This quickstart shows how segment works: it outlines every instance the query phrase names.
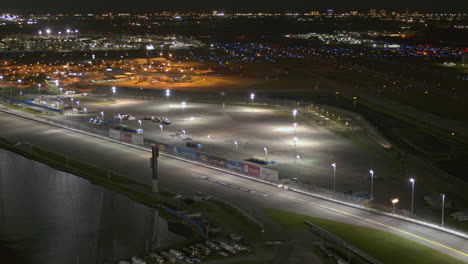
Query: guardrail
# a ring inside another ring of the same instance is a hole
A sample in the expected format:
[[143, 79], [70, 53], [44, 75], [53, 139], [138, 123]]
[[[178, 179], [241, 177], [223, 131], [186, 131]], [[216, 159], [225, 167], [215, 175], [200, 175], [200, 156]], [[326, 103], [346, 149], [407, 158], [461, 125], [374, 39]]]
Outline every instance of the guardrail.
[[370, 263], [377, 264], [381, 264], [383, 263], [375, 259], [366, 253], [338, 237], [334, 235], [322, 228], [304, 219], [304, 223], [315, 230], [320, 232], [320, 234], [325, 236], [337, 242], [343, 246], [354, 252], [356, 254]]
[[[468, 234], [448, 228], [441, 227], [435, 224], [421, 221], [399, 215], [378, 211], [378, 210], [362, 206], [345, 202], [327, 197], [312, 193], [299, 190], [290, 187], [289, 190], [306, 195], [325, 200], [339, 204], [367, 211], [373, 213], [383, 215], [405, 221], [424, 226], [462, 238], [468, 240]], [[104, 136], [98, 135], [79, 129], [71, 128], [66, 126], [54, 124], [49, 121], [38, 120], [37, 118], [33, 118], [29, 116], [24, 115], [5, 110], [0, 109], [0, 112], [3, 112], [7, 114], [11, 114], [19, 117], [54, 126], [90, 136], [99, 138], [116, 143], [124, 145], [141, 150], [150, 152], [151, 150], [145, 147], [142, 147], [124, 142], [109, 138]], [[164, 153], [161, 153], [161, 155], [198, 165], [229, 174], [252, 180], [273, 186], [278, 186], [276, 184], [242, 174], [226, 170], [203, 163]]]
[[264, 230], [264, 225], [254, 218], [248, 214], [238, 207], [231, 203], [217, 197], [213, 197], [215, 196], [211, 197], [215, 200], [217, 200], [230, 206], [233, 208], [245, 217], [249, 219], [252, 222], [257, 225], [261, 228], [261, 231], [263, 234]]

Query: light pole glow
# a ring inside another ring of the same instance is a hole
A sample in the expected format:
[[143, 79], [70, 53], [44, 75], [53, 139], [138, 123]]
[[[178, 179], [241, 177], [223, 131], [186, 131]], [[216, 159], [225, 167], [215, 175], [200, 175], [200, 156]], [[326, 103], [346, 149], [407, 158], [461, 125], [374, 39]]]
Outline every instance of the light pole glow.
[[333, 168], [333, 191], [336, 192], [336, 163], [332, 163], [332, 165], [331, 165]]
[[398, 202], [399, 202], [399, 198], [395, 198], [391, 200], [391, 201], [393, 208], [393, 212], [395, 215], [395, 207]]
[[104, 113], [105, 112], [101, 111], [102, 118], [104, 121]]
[[264, 146], [265, 157], [269, 156], [268, 155], [268, 149], [265, 147]]
[[238, 149], [238, 143], [239, 142], [235, 141], [234, 142], [236, 148], [236, 152]]
[[252, 113], [253, 111], [253, 103], [255, 96], [255, 94], [253, 93], [251, 93], [250, 96], [252, 108]]
[[171, 92], [170, 91], [168, 88], [166, 91], [166, 97], [170, 97]]
[[370, 199], [370, 203], [372, 207], [373, 204], [373, 182], [374, 176], [374, 172], [372, 169], [369, 171], [371, 175], [371, 188]]
[[163, 132], [163, 125], [161, 123], [159, 126], [161, 131], [161, 136]]
[[141, 129], [142, 125], [142, 121], [140, 120], [138, 120], [139, 126]]
[[414, 188], [415, 180], [412, 178], [411, 177], [409, 181], [411, 182], [412, 186], [411, 201], [411, 216], [413, 216], [414, 204]]

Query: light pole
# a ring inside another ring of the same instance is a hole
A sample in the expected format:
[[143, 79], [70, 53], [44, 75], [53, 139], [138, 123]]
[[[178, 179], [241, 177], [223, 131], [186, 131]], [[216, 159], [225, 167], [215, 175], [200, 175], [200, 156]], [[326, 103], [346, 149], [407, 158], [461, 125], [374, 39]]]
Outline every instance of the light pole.
[[412, 178], [411, 177], [409, 181], [411, 182], [412, 186], [411, 202], [411, 216], [413, 216], [414, 204], [414, 188], [415, 180]]
[[294, 123], [296, 123], [296, 119], [297, 111], [295, 108], [293, 111]]
[[104, 113], [105, 112], [101, 111], [102, 118], [104, 121]]
[[265, 155], [266, 159], [268, 155], [268, 150], [265, 146], [264, 148]]
[[63, 94], [63, 88], [59, 88], [61, 94]]
[[166, 89], [166, 98], [169, 98], [171, 94], [170, 90], [168, 89]]
[[373, 182], [374, 176], [374, 172], [372, 169], [369, 171], [371, 175], [371, 188], [370, 199], [370, 203], [372, 207], [373, 204]]
[[236, 141], [234, 141], [235, 147], [237, 152], [238, 148], [238, 142]]
[[293, 137], [294, 147], [294, 158], [293, 163], [297, 162], [296, 161], [296, 155], [297, 157], [296, 152], [297, 154], [296, 150], [296, 147], [298, 138], [295, 136]]
[[336, 192], [336, 163], [333, 163], [331, 164], [333, 168], [333, 191]]
[[116, 88], [114, 85], [112, 88], [113, 97], [115, 97], [116, 89]]
[[186, 130], [185, 130], [180, 131], [184, 134], [185, 137], [186, 134]]
[[396, 205], [399, 201], [399, 198], [395, 198], [391, 200], [391, 201], [393, 208], [393, 214], [395, 214], [395, 209]]
[[49, 29], [47, 29], [46, 32], [48, 36], [49, 38], [50, 36], [51, 30]]
[[85, 106], [84, 110], [85, 114], [85, 119], [87, 119], [87, 108]]
[[141, 129], [142, 125], [142, 121], [140, 120], [138, 120], [139, 126]]
[[18, 79], [17, 83], [18, 81], [18, 87], [20, 90], [20, 96], [22, 94], [21, 90], [21, 86], [22, 80], [20, 79]]
[[40, 82], [38, 85], [39, 96], [41, 93], [41, 89], [42, 85]]
[[186, 103], [184, 100], [181, 104], [182, 104], [183, 113], [185, 111]]
[[78, 109], [79, 111], [79, 106], [80, 102], [79, 101], [75, 102], [77, 103]]
[[444, 217], [445, 201], [445, 194], [442, 194], [442, 209], [441, 222], [441, 226], [444, 227]]
[[255, 94], [253, 93], [251, 93], [250, 96], [251, 101], [252, 111], [253, 113], [253, 103], [255, 96]]
[[161, 131], [161, 135], [162, 137], [163, 129], [163, 125], [160, 124], [159, 126]]

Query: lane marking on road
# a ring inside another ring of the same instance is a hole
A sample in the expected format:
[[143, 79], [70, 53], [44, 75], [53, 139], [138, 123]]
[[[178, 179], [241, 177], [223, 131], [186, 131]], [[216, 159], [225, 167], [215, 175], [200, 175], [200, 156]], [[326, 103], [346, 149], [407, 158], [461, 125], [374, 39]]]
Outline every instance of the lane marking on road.
[[[353, 217], [371, 223], [391, 229], [424, 241], [438, 246], [452, 251], [462, 255], [463, 256], [468, 257], [468, 253], [466, 253], [434, 241], [395, 227], [359, 216], [354, 214], [330, 207], [313, 202], [285, 194], [270, 190], [260, 187], [247, 184], [228, 177], [219, 175], [215, 175], [210, 172], [209, 173], [213, 176], [222, 178], [226, 180], [234, 182], [237, 184], [242, 185], [248, 188], [253, 189], [261, 190], [261, 191], [273, 194], [294, 200], [299, 201], [303, 203], [312, 205], [341, 214]], [[202, 170], [196, 169], [190, 169], [202, 173]], [[205, 170], [203, 173], [207, 173]]]

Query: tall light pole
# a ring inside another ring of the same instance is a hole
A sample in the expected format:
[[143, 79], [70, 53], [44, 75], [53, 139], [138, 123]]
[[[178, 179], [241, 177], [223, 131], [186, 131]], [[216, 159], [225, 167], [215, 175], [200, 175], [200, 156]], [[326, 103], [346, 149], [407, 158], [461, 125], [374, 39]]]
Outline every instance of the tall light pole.
[[297, 162], [296, 161], [296, 158], [297, 154], [296, 149], [298, 137], [294, 136], [293, 138], [294, 146], [294, 158], [293, 163]]
[[159, 126], [161, 131], [161, 135], [162, 137], [163, 129], [163, 125], [161, 124]]
[[251, 101], [252, 111], [253, 113], [253, 103], [255, 96], [255, 94], [253, 93], [251, 93], [250, 96]]
[[444, 227], [444, 218], [445, 202], [445, 194], [442, 194], [442, 209], [441, 222], [441, 226]]
[[102, 118], [104, 121], [104, 113], [105, 112], [101, 111]]
[[411, 182], [412, 186], [411, 201], [411, 216], [413, 216], [414, 204], [414, 188], [415, 180], [412, 178], [411, 177], [409, 181]]
[[21, 90], [21, 86], [22, 80], [20, 79], [17, 80], [18, 84], [18, 88], [20, 89], [20, 94], [22, 94]]
[[336, 163], [332, 163], [331, 165], [333, 168], [333, 191], [336, 192]]
[[238, 148], [238, 142], [236, 141], [234, 141], [235, 147], [237, 152]]
[[293, 113], [294, 121], [294, 123], [296, 123], [296, 119], [297, 111], [295, 108], [292, 113]]
[[85, 114], [85, 119], [87, 119], [87, 108], [85, 106], [84, 110]]
[[186, 103], [184, 100], [181, 104], [182, 105], [183, 113], [185, 111]]
[[268, 155], [268, 150], [265, 146], [264, 148], [265, 155], [266, 159]]
[[374, 176], [374, 172], [372, 169], [369, 171], [371, 175], [371, 188], [370, 199], [370, 203], [372, 207], [373, 204], [373, 182]]
[[114, 87], [113, 85], [112, 88], [113, 97], [115, 97], [116, 89], [115, 85]]
[[141, 129], [142, 125], [142, 121], [140, 120], [138, 120], [139, 126]]
[[396, 208], [395, 208], [397, 203], [399, 202], [399, 198], [395, 198], [391, 200], [391, 201], [393, 208], [393, 214], [395, 214], [395, 212]]
[[78, 109], [79, 111], [79, 106], [80, 102], [79, 101], [75, 102], [77, 103]]
[[171, 94], [170, 90], [168, 89], [166, 89], [166, 98], [169, 98]]
[[41, 89], [42, 85], [40, 82], [38, 85], [39, 96], [41, 93]]
[[47, 29], [46, 32], [48, 36], [49, 38], [50, 36], [51, 30], [49, 29]]

